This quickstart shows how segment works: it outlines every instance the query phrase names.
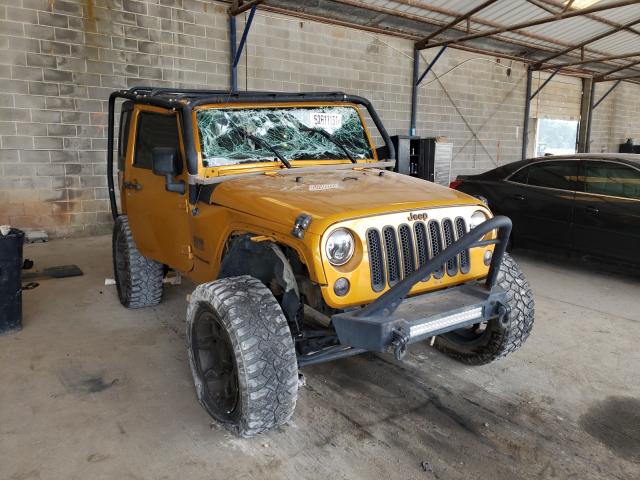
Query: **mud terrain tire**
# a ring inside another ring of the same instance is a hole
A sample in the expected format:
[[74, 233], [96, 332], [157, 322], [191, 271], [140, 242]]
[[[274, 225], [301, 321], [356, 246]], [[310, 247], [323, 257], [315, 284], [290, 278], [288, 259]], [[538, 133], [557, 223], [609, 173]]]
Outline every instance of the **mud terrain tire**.
[[479, 331], [479, 326], [458, 330], [436, 337], [435, 344], [436, 348], [451, 357], [464, 363], [472, 365], [481, 365], [506, 356], [521, 347], [531, 332], [534, 320], [534, 302], [532, 292], [524, 275], [517, 264], [509, 254], [505, 253], [498, 276], [497, 285], [507, 291], [507, 303], [511, 310], [510, 319], [505, 327], [497, 320], [488, 321], [484, 330]]
[[154, 306], [160, 303], [162, 297], [164, 269], [163, 264], [143, 256], [136, 247], [126, 216], [122, 215], [116, 219], [113, 230], [112, 244], [114, 273], [118, 295], [121, 304], [130, 309]]
[[269, 289], [256, 278], [246, 275], [225, 278], [198, 286], [192, 293], [187, 311], [186, 334], [187, 347], [198, 400], [212, 417], [222, 423], [232, 432], [243, 437], [253, 436], [284, 424], [292, 417], [296, 404], [298, 384], [298, 372], [296, 355], [290, 330], [280, 306]]

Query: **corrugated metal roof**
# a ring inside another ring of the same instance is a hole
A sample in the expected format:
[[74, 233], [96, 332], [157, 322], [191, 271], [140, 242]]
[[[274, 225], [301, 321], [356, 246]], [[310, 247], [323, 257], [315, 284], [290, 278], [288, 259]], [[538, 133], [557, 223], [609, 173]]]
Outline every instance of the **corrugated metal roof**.
[[[549, 18], [565, 9], [566, 0], [496, 0], [494, 3], [477, 12], [467, 21], [463, 21], [434, 38], [432, 43], [447, 41], [451, 46], [518, 58], [535, 63], [554, 53], [593, 39], [600, 35], [604, 38], [588, 43], [583, 50], [577, 48], [549, 63], [558, 64], [583, 59], [640, 52], [640, 0], [627, 5], [528, 27], [519, 30], [499, 33], [490, 37], [478, 38], [456, 43], [457, 39], [466, 35], [482, 33], [527, 22]], [[295, 14], [320, 17], [339, 22], [418, 39], [423, 38], [466, 13], [483, 4], [486, 0], [316, 0], [312, 2], [301, 2], [293, 0], [267, 0], [265, 8], [273, 7], [288, 10]], [[603, 62], [595, 62], [572, 69], [597, 75], [628, 63], [628, 58]], [[587, 8], [621, 4], [620, 0], [598, 0]], [[639, 68], [617, 72], [620, 76], [640, 73]], [[636, 20], [639, 24], [623, 30], [619, 27]], [[605, 36], [616, 29], [620, 31]], [[569, 9], [574, 13], [580, 10]]]

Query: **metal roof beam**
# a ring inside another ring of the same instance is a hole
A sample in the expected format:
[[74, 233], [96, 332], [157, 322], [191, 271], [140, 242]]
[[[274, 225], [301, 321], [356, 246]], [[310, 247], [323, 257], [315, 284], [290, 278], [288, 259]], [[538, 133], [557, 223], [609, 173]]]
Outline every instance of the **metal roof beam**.
[[[594, 15], [586, 15], [586, 17], [597, 22], [610, 26], [615, 27], [619, 26], [620, 24], [598, 15], [592, 14]], [[562, 3], [558, 4], [557, 0], [538, 0], [536, 1], [543, 2], [548, 5], [552, 5], [559, 9], [567, 6], [565, 4], [563, 7]], [[628, 31], [636, 35], [640, 35], [640, 31], [629, 27], [625, 27], [624, 30]]]
[[488, 0], [477, 6], [466, 13], [454, 18], [454, 20], [443, 26], [428, 36], [422, 41], [427, 42], [437, 36], [461, 22], [468, 19], [473, 15], [489, 6], [498, 0]]
[[534, 93], [530, 95], [529, 100], [532, 100], [549, 82], [557, 75], [560, 70], [560, 68], [556, 68], [548, 77], [537, 89]]
[[536, 64], [536, 68], [545, 63], [560, 56], [564, 55], [572, 51], [585, 46], [589, 44], [597, 41], [614, 34], [627, 27], [640, 23], [640, 19], [636, 19], [631, 21], [624, 25], [621, 25], [612, 29], [590, 38], [578, 44], [568, 47], [549, 56], [545, 58]]
[[528, 2], [529, 3], [547, 12], [552, 14], [557, 15], [559, 12], [544, 4], [535, 0], [527, 0]]
[[602, 96], [598, 101], [593, 104], [592, 109], [592, 110], [596, 108], [602, 101], [606, 99], [609, 94], [620, 84], [622, 80], [617, 80]]
[[558, 64], [542, 65], [541, 68], [554, 68], [558, 67], [563, 68], [571, 66], [576, 66], [583, 65], [591, 63], [602, 62], [613, 60], [624, 59], [633, 57], [640, 56], [640, 52], [629, 53], [616, 55], [612, 55], [595, 58], [581, 60], [579, 61], [575, 61]]
[[[416, 48], [423, 49], [442, 45], [447, 42], [450, 45], [475, 39], [487, 37], [502, 33], [510, 32], [569, 18], [580, 16], [584, 16], [588, 14], [627, 6], [637, 4], [637, 0], [624, 0], [595, 6], [588, 8], [560, 13], [559, 14], [519, 23], [514, 25], [501, 27], [488, 31], [465, 36], [455, 39], [450, 39], [429, 44], [424, 39], [416, 43]], [[579, 48], [579, 45], [574, 48]]]
[[562, 11], [562, 13], [563, 13], [569, 10], [573, 4], [574, 2], [574, 0], [569, 0], [565, 5]]
[[[405, 30], [399, 27], [383, 27], [373, 23], [343, 18], [335, 15], [328, 15], [305, 8], [301, 11], [293, 6], [277, 6], [280, 2], [263, 2], [259, 9], [329, 24], [360, 29], [374, 33], [392, 35], [418, 42], [431, 32], [420, 34], [420, 25], [413, 25]], [[484, 39], [481, 44], [457, 44], [453, 41], [452, 47], [463, 50], [537, 65], [541, 62], [537, 58], [557, 52], [549, 45], [528, 44], [524, 40], [516, 40], [499, 35], [493, 38]], [[448, 16], [449, 20], [437, 20], [425, 15], [415, 14], [357, 0], [331, 0], [331, 2], [351, 7], [356, 11], [360, 9], [407, 20], [425, 25], [428, 30], [432, 32], [464, 14], [432, 5], [420, 0], [393, 0], [397, 3]], [[568, 69], [562, 64], [547, 64], [537, 69], [554, 69], [561, 65], [563, 74], [578, 76], [599, 76], [601, 71], [620, 66], [618, 62], [610, 62], [608, 58], [615, 59], [626, 58], [626, 55], [611, 56], [604, 52], [590, 51], [590, 55], [601, 55], [596, 59], [577, 58], [569, 63], [573, 54], [566, 58]], [[558, 41], [524, 30], [517, 34], [554, 43], [561, 47], [574, 47], [565, 41]], [[471, 15], [466, 21], [493, 28], [502, 28], [506, 26], [493, 21]], [[598, 69], [589, 66], [586, 70], [569, 68], [575, 63], [580, 66], [589, 63], [598, 63]], [[459, 35], [465, 34], [464, 25], [460, 24], [449, 28]], [[548, 4], [553, 7], [555, 2], [551, 0], [536, 0], [536, 2]], [[510, 51], [511, 46], [523, 47], [522, 51], [516, 52]], [[505, 43], [505, 51], [495, 46]], [[636, 67], [627, 73], [637, 72]], [[565, 5], [555, 5], [559, 10]]]
[[[394, 0], [396, 3], [424, 10], [430, 12], [448, 16], [454, 18], [459, 15], [459, 12], [454, 12], [444, 8], [416, 0]], [[520, 35], [530, 38], [563, 46], [568, 46], [568, 42], [561, 42], [548, 37], [530, 32], [520, 32]], [[474, 17], [466, 20], [477, 24], [495, 28], [504, 26], [496, 22], [482, 18]]]
[[594, 79], [595, 81], [600, 82], [613, 81], [617, 81], [633, 79], [640, 79], [640, 72], [635, 74], [622, 76], [609, 78], [598, 78]]
[[633, 62], [632, 62], [614, 69], [610, 70], [599, 75], [595, 78], [603, 78], [607, 77], [612, 74], [630, 68], [639, 64], [640, 64], [640, 60], [637, 61]]
[[229, 10], [229, 14], [232, 16], [236, 16], [264, 2], [266, 0], [250, 0], [245, 3], [241, 0], [234, 0]]

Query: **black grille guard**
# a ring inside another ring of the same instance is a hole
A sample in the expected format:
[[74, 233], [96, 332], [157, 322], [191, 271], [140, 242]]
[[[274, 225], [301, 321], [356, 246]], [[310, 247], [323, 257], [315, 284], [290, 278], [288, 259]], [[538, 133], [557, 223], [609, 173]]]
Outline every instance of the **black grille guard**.
[[[512, 221], [506, 216], [497, 216], [484, 222], [464, 235], [451, 245], [401, 281], [373, 302], [362, 308], [345, 313], [353, 317], [370, 317], [375, 316], [390, 317], [400, 305], [414, 285], [436, 271], [449, 260], [454, 258], [462, 252], [471, 248], [495, 245], [489, 270], [485, 283], [486, 291], [491, 291], [495, 283], [512, 228]], [[484, 236], [493, 230], [497, 230], [497, 238], [489, 240], [481, 240]]]
[[[405, 355], [407, 345], [460, 328], [495, 319], [506, 325], [510, 320], [505, 291], [495, 285], [512, 227], [511, 219], [498, 215], [476, 227], [438, 254], [367, 306], [346, 311], [332, 316], [331, 320], [341, 343], [328, 349], [298, 358], [299, 367], [359, 354], [368, 351], [382, 352], [391, 350], [399, 360]], [[495, 245], [488, 274], [483, 285], [471, 283], [406, 298], [412, 287], [462, 252], [472, 248], [485, 247]], [[498, 231], [495, 239], [482, 240], [492, 230]]]

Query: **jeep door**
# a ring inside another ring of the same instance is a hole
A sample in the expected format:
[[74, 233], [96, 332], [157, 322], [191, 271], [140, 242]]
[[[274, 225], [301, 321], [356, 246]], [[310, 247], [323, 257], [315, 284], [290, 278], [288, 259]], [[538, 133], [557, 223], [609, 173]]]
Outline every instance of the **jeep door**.
[[640, 264], [640, 171], [628, 165], [612, 161], [583, 161], [581, 175], [581, 191], [577, 192], [572, 236], [575, 247], [581, 251], [597, 256], [604, 256]]
[[124, 177], [122, 184], [123, 209], [128, 216], [130, 225], [136, 245], [142, 254], [183, 272], [192, 270], [191, 241], [187, 193], [183, 194], [166, 191], [166, 177], [153, 174], [152, 152], [155, 147], [168, 147], [176, 149], [181, 160], [181, 170], [174, 180], [187, 182], [186, 158], [182, 142], [180, 120], [176, 112], [152, 106], [136, 105], [132, 113], [129, 147]]
[[513, 174], [506, 182], [510, 185], [508, 189], [509, 198], [504, 200], [517, 205], [509, 209], [517, 212], [514, 216], [514, 241], [535, 242], [565, 248], [569, 246], [570, 240], [570, 227], [572, 219], [579, 162], [574, 160], [558, 160], [537, 162], [524, 167]]

